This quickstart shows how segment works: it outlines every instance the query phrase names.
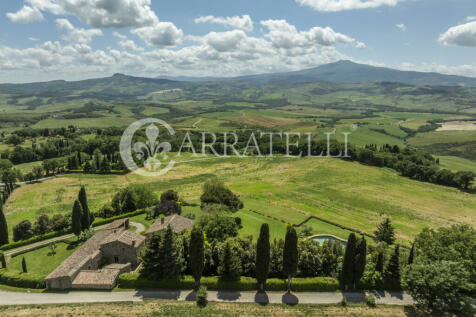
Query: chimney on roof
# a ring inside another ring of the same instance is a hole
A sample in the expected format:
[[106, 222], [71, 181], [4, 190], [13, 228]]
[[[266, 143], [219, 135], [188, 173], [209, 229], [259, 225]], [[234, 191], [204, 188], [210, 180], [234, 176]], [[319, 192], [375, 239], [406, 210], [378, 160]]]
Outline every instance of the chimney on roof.
[[134, 239], [132, 242], [132, 246], [135, 246], [136, 242]]
[[114, 230], [113, 233], [116, 233], [116, 230]]
[[161, 218], [161, 224], [164, 224], [165, 220], [165, 218]]

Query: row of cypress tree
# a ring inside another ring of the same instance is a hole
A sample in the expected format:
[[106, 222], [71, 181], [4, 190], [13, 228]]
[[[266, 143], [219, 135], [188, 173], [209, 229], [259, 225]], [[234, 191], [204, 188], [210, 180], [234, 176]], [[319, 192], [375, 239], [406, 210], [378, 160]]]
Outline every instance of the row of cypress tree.
[[[261, 291], [264, 291], [267, 278], [269, 273], [270, 255], [269, 225], [265, 222], [261, 227], [259, 237], [257, 241], [256, 256], [256, 277]], [[199, 226], [195, 226], [192, 230], [190, 240], [190, 260], [192, 271], [192, 275], [195, 280], [197, 290], [198, 289], [202, 275], [205, 263], [205, 244], [204, 234], [202, 230]], [[283, 273], [288, 276], [288, 292], [291, 288], [291, 279], [297, 272], [298, 264], [298, 238], [295, 230], [290, 224], [287, 228], [283, 253]], [[232, 249], [228, 241], [224, 247], [220, 269], [223, 276], [234, 276], [241, 273], [241, 266], [233, 263]]]

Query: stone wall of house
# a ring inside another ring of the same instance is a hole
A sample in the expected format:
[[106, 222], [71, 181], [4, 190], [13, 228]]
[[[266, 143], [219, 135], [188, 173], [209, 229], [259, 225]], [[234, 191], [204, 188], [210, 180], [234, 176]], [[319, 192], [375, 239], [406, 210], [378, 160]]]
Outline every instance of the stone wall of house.
[[70, 289], [72, 286], [72, 280], [69, 276], [65, 276], [63, 277], [59, 277], [45, 280], [47, 288], [50, 289]]
[[104, 258], [107, 259], [107, 263], [116, 263], [115, 259], [117, 256], [117, 263], [130, 263], [134, 266], [136, 266], [138, 262], [138, 249], [134, 246], [129, 246], [122, 243], [117, 242], [113, 242], [108, 244], [101, 246], [101, 250]]

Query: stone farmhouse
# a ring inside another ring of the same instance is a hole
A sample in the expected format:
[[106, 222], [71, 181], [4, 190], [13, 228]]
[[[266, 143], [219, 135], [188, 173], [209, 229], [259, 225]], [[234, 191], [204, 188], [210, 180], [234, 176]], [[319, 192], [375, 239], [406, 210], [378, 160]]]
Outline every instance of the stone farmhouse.
[[164, 230], [170, 225], [172, 229], [175, 233], [179, 233], [185, 230], [191, 230], [194, 225], [194, 221], [188, 218], [179, 215], [175, 214], [173, 215], [157, 219], [150, 227], [146, 233], [147, 238], [154, 233], [159, 231]]
[[129, 219], [121, 219], [113, 222], [104, 229], [98, 232], [87, 241], [78, 249], [57, 267], [53, 272], [46, 277], [45, 281], [48, 289], [112, 289], [116, 284], [119, 274], [130, 271], [136, 268], [138, 264], [138, 255], [145, 242], [145, 237], [136, 233], [129, 231]]

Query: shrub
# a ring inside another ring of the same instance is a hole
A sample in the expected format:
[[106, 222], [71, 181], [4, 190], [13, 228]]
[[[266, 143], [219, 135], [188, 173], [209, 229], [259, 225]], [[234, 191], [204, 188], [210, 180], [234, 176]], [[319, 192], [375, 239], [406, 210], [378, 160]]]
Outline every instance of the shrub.
[[203, 208], [209, 204], [219, 204], [228, 207], [230, 211], [236, 211], [243, 208], [243, 204], [233, 192], [229, 189], [221, 182], [216, 179], [208, 181], [203, 185], [203, 193], [200, 198], [201, 202], [201, 208]]
[[13, 227], [13, 239], [16, 243], [16, 241], [25, 240], [30, 238], [33, 236], [33, 232], [31, 222], [27, 220], [24, 220]]
[[459, 314], [464, 313], [471, 307], [469, 295], [474, 288], [470, 282], [470, 275], [467, 268], [461, 263], [446, 261], [429, 263], [419, 263], [410, 265], [404, 270], [403, 279], [403, 284], [404, 288], [413, 298], [416, 302], [419, 308], [436, 313], [447, 312]]
[[370, 294], [366, 296], [365, 299], [367, 306], [372, 307], [376, 307], [376, 300], [374, 295], [372, 294]]
[[42, 289], [46, 287], [44, 276], [36, 274], [28, 273], [22, 273], [13, 271], [9, 271], [5, 269], [0, 269], [0, 283], [7, 285], [16, 287], [38, 289]]
[[347, 305], [347, 300], [345, 296], [343, 296], [341, 301], [340, 304], [342, 307], [346, 307]]
[[200, 286], [199, 290], [197, 291], [197, 295], [196, 300], [197, 306], [201, 307], [205, 307], [208, 303], [208, 295], [207, 288], [204, 286]]
[[234, 218], [224, 215], [220, 215], [216, 216], [212, 215], [206, 215], [199, 218], [199, 225], [202, 226], [205, 233], [208, 241], [218, 241], [222, 242], [231, 237], [237, 237], [239, 228], [236, 223]]
[[168, 216], [174, 214], [181, 214], [182, 210], [181, 206], [175, 201], [171, 200], [161, 200], [157, 205], [155, 209], [154, 216], [155, 218], [159, 216], [159, 215], [163, 215]]

